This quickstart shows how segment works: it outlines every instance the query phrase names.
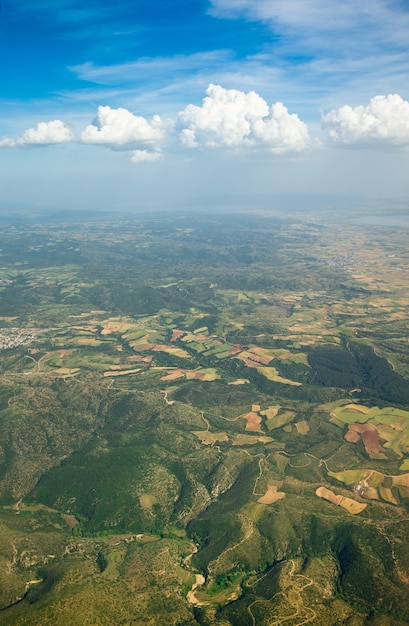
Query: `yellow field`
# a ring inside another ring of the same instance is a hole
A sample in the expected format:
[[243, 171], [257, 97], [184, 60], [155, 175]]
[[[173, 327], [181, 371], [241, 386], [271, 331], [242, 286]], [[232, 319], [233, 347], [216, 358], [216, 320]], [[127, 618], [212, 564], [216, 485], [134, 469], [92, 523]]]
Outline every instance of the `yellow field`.
[[337, 427], [342, 428], [344, 427], [344, 422], [343, 422], [334, 416], [332, 416], [329, 421], [337, 426]]
[[56, 337], [53, 342], [57, 345], [65, 346], [68, 342], [70, 345], [83, 346], [102, 346], [105, 342], [94, 337], [90, 336], [91, 337], [75, 337], [71, 338], [63, 337]]
[[322, 487], [317, 488], [316, 492], [315, 492], [318, 497], [325, 499], [330, 502], [334, 504], [339, 505], [340, 501], [341, 501], [342, 497], [341, 495], [337, 495], [332, 491], [326, 488], [327, 487], [320, 486]]
[[259, 437], [252, 435], [241, 434], [237, 434], [234, 438], [232, 444], [234, 446], [250, 445], [254, 445], [260, 443], [268, 443], [273, 441], [273, 438], [267, 436], [263, 436]]
[[368, 483], [370, 487], [372, 487], [376, 489], [381, 485], [383, 484], [385, 478], [384, 474], [375, 470], [366, 470], [362, 475], [362, 480], [364, 480]]
[[367, 503], [360, 503], [350, 498], [344, 497], [340, 503], [340, 506], [346, 510], [348, 512], [353, 515], [359, 514], [360, 513], [367, 507]]
[[298, 433], [302, 435], [307, 435], [310, 430], [310, 428], [308, 422], [305, 420], [303, 420], [299, 422], [294, 423]]
[[181, 369], [176, 369], [171, 371], [167, 374], [161, 377], [161, 380], [166, 381], [170, 381], [179, 379], [185, 377], [185, 371]]
[[379, 489], [374, 487], [368, 487], [365, 491], [365, 497], [369, 499], [375, 500], [379, 500], [380, 498]]
[[141, 369], [139, 368], [134, 368], [136, 369], [122, 370], [117, 371], [119, 370], [111, 371], [113, 370], [107, 371], [105, 371], [103, 375], [105, 377], [115, 377], [129, 375], [137, 373], [141, 371]]
[[365, 414], [370, 413], [371, 409], [363, 405], [360, 405], [351, 403], [343, 406], [342, 409], [345, 412], [356, 412]]
[[284, 413], [278, 414], [271, 418], [267, 420], [267, 427], [269, 431], [286, 425], [290, 423], [295, 419], [296, 413], [292, 411], [285, 411]]
[[204, 326], [194, 330], [193, 333], [195, 335], [206, 333], [206, 335], [208, 331], [208, 327], [206, 326]]
[[409, 497], [409, 487], [401, 485], [398, 486], [399, 496], [403, 499], [408, 499]]
[[319, 487], [315, 492], [317, 496], [330, 502], [331, 503], [344, 509], [351, 514], [354, 515], [361, 513], [367, 506], [367, 504], [358, 502], [350, 498], [342, 496], [341, 494], [336, 494], [332, 491], [324, 487]]
[[188, 352], [181, 348], [174, 346], [159, 344], [152, 347], [153, 351], [158, 352], [163, 352], [176, 356], [180, 358], [186, 358], [190, 359], [192, 357], [191, 356]]
[[226, 433], [222, 432], [216, 433], [212, 433], [208, 431], [192, 431], [195, 436], [200, 440], [202, 444], [207, 445], [213, 445], [218, 442], [228, 441], [228, 437]]
[[186, 371], [186, 379], [196, 379], [206, 381], [213, 381], [219, 379], [220, 377], [215, 368], [205, 368], [196, 370]]
[[75, 368], [61, 367], [63, 368], [58, 368], [54, 369], [50, 372], [49, 373], [57, 377], [69, 377], [74, 376], [78, 373], [80, 372], [80, 368]]
[[195, 342], [199, 341], [198, 337], [193, 333], [191, 332], [187, 332], [181, 339], [181, 341], [189, 343], [190, 342]]
[[108, 322], [101, 331], [100, 335], [108, 335], [113, 333], [122, 332], [125, 330], [124, 326], [122, 323], [114, 322]]
[[139, 352], [144, 352], [150, 350], [155, 346], [153, 345], [155, 344], [146, 342], [145, 340], [141, 341], [137, 340], [139, 341], [133, 341], [129, 342], [129, 344], [133, 349], [134, 351]]
[[409, 488], [409, 473], [405, 474], [391, 477], [393, 478], [393, 485], [398, 486], [402, 486], [408, 488]]
[[277, 414], [281, 407], [280, 405], [275, 405], [277, 406], [271, 406], [264, 410], [259, 412], [261, 415], [266, 417], [267, 419], [268, 420], [273, 419]]
[[277, 369], [274, 367], [256, 367], [257, 371], [271, 381], [294, 386], [301, 386], [302, 383], [287, 379], [280, 376]]
[[379, 494], [382, 500], [383, 500], [392, 504], [396, 505], [400, 504], [399, 503], [394, 496], [392, 490], [389, 488], [384, 487], [380, 486], [379, 489]]
[[164, 381], [169, 381], [176, 380], [181, 378], [185, 378], [188, 380], [193, 380], [212, 381], [216, 380], [220, 378], [220, 376], [215, 368], [199, 368], [192, 370], [188, 370], [176, 368], [177, 369], [161, 368], [155, 368], [158, 369], [163, 369], [167, 370], [167, 374], [166, 374], [160, 378]]

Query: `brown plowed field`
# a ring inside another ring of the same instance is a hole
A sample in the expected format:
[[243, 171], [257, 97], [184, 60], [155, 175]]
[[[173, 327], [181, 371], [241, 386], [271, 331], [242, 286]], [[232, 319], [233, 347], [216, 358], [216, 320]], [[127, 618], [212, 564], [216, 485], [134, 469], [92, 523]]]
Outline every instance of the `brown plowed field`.
[[246, 426], [246, 430], [250, 430], [255, 431], [262, 432], [261, 426], [260, 426], [262, 418], [261, 417], [258, 413], [252, 411], [242, 416], [246, 421], [247, 422]]
[[344, 437], [346, 441], [354, 443], [358, 442], [361, 436], [367, 453], [370, 454], [377, 454], [386, 451], [380, 443], [378, 432], [374, 426], [367, 424], [353, 423], [348, 426], [348, 431]]

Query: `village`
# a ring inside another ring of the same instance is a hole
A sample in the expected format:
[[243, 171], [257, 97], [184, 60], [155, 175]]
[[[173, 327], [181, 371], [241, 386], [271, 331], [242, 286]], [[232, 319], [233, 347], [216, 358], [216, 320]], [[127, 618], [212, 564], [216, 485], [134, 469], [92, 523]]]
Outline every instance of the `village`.
[[4, 329], [0, 332], [0, 350], [4, 350], [11, 349], [15, 348], [19, 346], [26, 345], [32, 342], [36, 338], [31, 330], [12, 327], [14, 328]]

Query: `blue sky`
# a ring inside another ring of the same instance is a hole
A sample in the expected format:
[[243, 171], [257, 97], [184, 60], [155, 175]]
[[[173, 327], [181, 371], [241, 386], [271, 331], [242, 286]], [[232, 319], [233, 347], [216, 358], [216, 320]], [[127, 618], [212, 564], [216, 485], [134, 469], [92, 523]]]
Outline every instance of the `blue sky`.
[[320, 197], [331, 207], [357, 203], [405, 205], [409, 188], [409, 5], [406, 0], [280, 0], [202, 0], [87, 2], [72, 0], [4, 0], [0, 13], [1, 76], [0, 109], [0, 209], [80, 209], [129, 210], [217, 206], [277, 208], [283, 197], [298, 194], [312, 204]]

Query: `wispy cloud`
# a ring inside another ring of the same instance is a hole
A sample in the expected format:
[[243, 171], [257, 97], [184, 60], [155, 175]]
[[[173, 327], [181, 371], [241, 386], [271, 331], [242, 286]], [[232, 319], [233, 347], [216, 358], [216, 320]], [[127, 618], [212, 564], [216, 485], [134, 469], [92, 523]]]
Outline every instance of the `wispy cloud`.
[[[362, 49], [369, 45], [380, 47], [385, 43], [393, 43], [397, 45], [406, 45], [409, 22], [409, 12], [408, 5], [398, 0], [371, 0], [371, 2], [362, 2], [358, 0], [282, 0], [211, 0], [212, 7], [211, 12], [215, 16], [232, 18], [244, 15], [251, 20], [259, 20], [269, 23], [273, 29], [286, 35], [294, 33], [306, 43], [314, 41], [316, 34], [320, 34], [321, 41], [328, 44], [333, 41], [334, 33], [348, 40], [353, 47]], [[364, 36], [356, 40], [356, 33], [364, 31]]]
[[14, 0], [13, 6], [13, 10], [17, 13], [37, 14], [38, 16], [46, 14], [48, 20], [53, 19], [57, 22], [79, 23], [84, 22], [105, 20], [111, 15], [115, 15], [115, 6], [100, 2], [96, 0], [93, 2], [88, 2], [86, 6], [81, 0]]
[[238, 18], [262, 22], [269, 26], [274, 37], [269, 50], [271, 57], [267, 64], [273, 62], [283, 70], [287, 83], [295, 89], [299, 84], [301, 93], [320, 90], [329, 103], [333, 93], [336, 97], [343, 93], [352, 98], [368, 97], [374, 93], [386, 93], [395, 91], [407, 93], [407, 69], [409, 65], [409, 52], [407, 44], [409, 37], [409, 4], [400, 0], [373, 0], [366, 2], [353, 0], [211, 0], [211, 12], [214, 17], [233, 19]]
[[189, 55], [178, 55], [167, 57], [142, 57], [132, 62], [110, 65], [98, 66], [91, 62], [68, 68], [81, 80], [104, 85], [112, 85], [128, 83], [131, 81], [140, 83], [151, 82], [158, 78], [162, 81], [164, 77], [169, 77], [170, 71], [173, 80], [178, 76], [194, 72], [208, 71], [211, 66], [213, 71], [217, 68], [222, 68], [226, 62], [232, 61], [232, 53], [225, 50], [215, 50], [213, 51], [196, 53]]
[[[237, 50], [220, 49], [156, 57], [145, 56], [124, 63], [102, 64], [91, 61], [69, 67], [72, 74], [85, 83], [91, 83], [118, 93], [118, 100], [112, 101], [120, 106], [121, 90], [125, 106], [156, 105], [160, 110], [169, 112], [169, 105], [183, 106], [182, 98], [188, 98], [193, 102], [200, 97], [205, 85], [212, 83], [246, 91], [255, 90], [271, 101], [281, 99], [291, 108], [295, 108], [304, 119], [319, 124], [320, 111], [336, 107], [340, 101], [357, 104], [368, 99], [374, 94], [397, 92], [407, 96], [407, 68], [409, 64], [409, 53], [406, 43], [409, 36], [409, 11], [403, 3], [387, 0], [371, 0], [370, 4], [350, 0], [223, 0], [212, 0], [211, 15], [220, 18], [242, 18], [266, 22], [274, 35], [269, 42], [264, 40], [257, 53], [245, 56], [237, 54]], [[74, 97], [83, 98], [83, 89], [78, 89]]]
[[[42, 31], [47, 30], [57, 36], [60, 41], [68, 41], [73, 42], [73, 50], [77, 50], [80, 45], [89, 46], [90, 51], [95, 50], [103, 42], [101, 49], [106, 51], [109, 47], [117, 53], [123, 48], [127, 46], [141, 30], [138, 25], [129, 20], [130, 5], [125, 0], [121, 0], [117, 3], [108, 3], [101, 0], [91, 0], [86, 3], [80, 0], [14, 0], [9, 12], [10, 16], [14, 18], [14, 22], [32, 22], [33, 32], [39, 27]], [[58, 50], [55, 51], [58, 59]]]

